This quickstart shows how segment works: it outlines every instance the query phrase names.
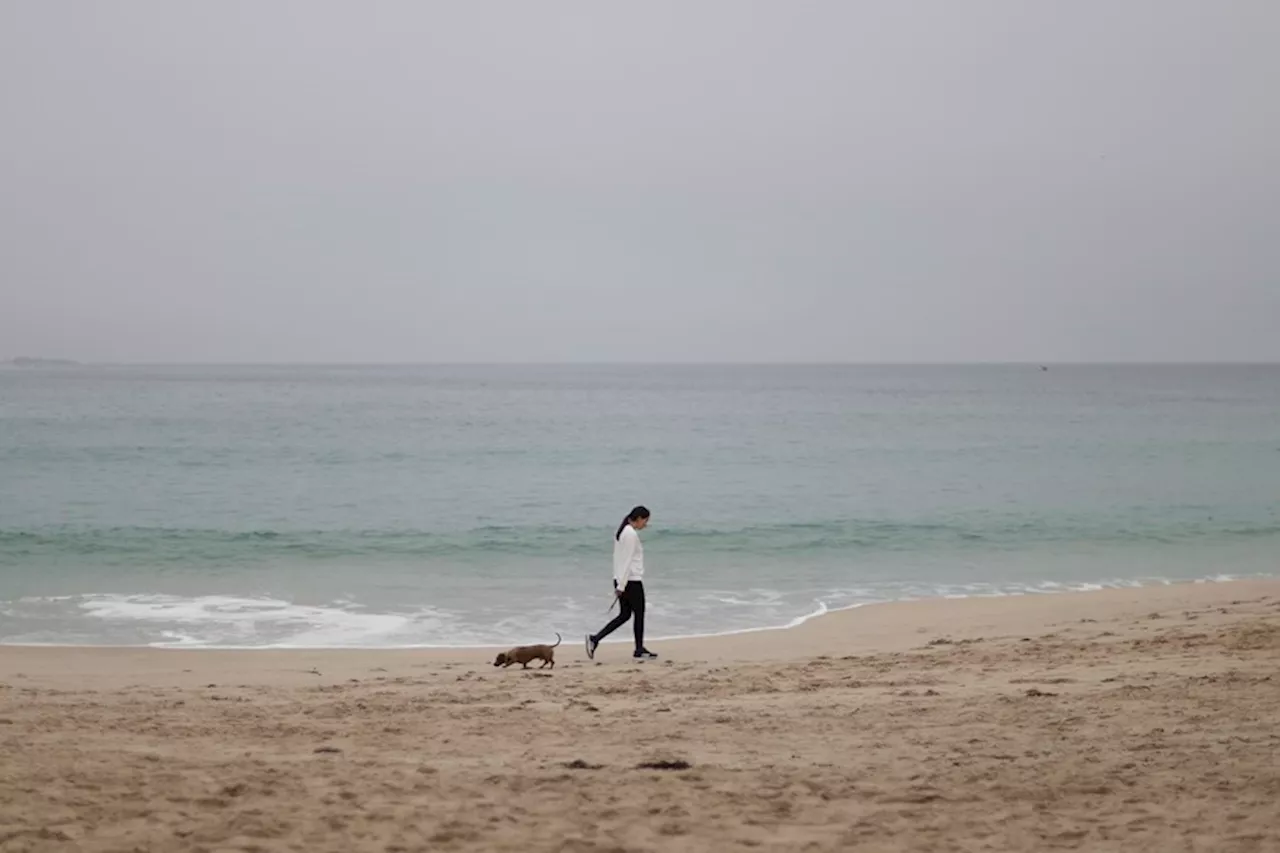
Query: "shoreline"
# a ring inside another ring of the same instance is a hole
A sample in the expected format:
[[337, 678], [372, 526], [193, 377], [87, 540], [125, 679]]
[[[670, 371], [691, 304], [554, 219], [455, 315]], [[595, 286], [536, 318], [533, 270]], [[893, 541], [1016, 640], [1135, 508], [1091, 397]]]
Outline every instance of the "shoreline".
[[[661, 657], [654, 665], [667, 663], [794, 662], [825, 656], [898, 653], [939, 641], [947, 643], [1014, 636], [1038, 636], [1054, 630], [1067, 630], [1105, 619], [1140, 618], [1152, 612], [1222, 606], [1244, 597], [1280, 598], [1280, 577], [1212, 582], [1196, 581], [1163, 585], [1030, 595], [923, 599], [854, 606], [821, 614], [789, 628], [762, 629], [696, 638], [653, 640], [650, 644]], [[333, 648], [174, 648], [142, 646], [28, 646], [0, 645], [0, 681], [47, 687], [94, 684], [103, 689], [138, 683], [192, 685], [210, 676], [243, 684], [315, 684], [360, 677], [373, 669], [405, 672], [438, 665], [490, 667], [495, 647]], [[602, 644], [596, 665], [633, 665], [626, 650], [630, 635]], [[557, 652], [557, 664], [588, 665], [579, 637], [567, 637]]]
[[[1087, 595], [1103, 592], [1135, 591], [1173, 587], [1280, 581], [1280, 574], [1235, 576], [1218, 574], [1192, 579], [1124, 582], [1113, 586], [1085, 583], [1086, 589], [1067, 586], [1063, 588], [1009, 592], [938, 595], [857, 602], [833, 607], [820, 600], [815, 610], [797, 617], [784, 624], [688, 634], [679, 634], [649, 637], [648, 643], [662, 644], [711, 641], [763, 633], [792, 631], [816, 620], [865, 608], [950, 601], [1029, 599], [1048, 597]], [[271, 645], [258, 646], [167, 643], [135, 644], [104, 644], [44, 642], [0, 642], [0, 655], [6, 649], [54, 649], [201, 652], [400, 652], [461, 653], [506, 650], [513, 643], [497, 643], [456, 645], [434, 644], [404, 644], [379, 646]], [[605, 641], [602, 647], [630, 642], [625, 625], [615, 636]]]

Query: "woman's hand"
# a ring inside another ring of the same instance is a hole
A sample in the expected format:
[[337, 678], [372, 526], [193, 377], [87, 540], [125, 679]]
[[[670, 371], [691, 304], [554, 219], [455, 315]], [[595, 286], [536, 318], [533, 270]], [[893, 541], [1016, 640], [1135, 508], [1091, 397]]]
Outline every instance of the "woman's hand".
[[623, 597], [623, 590], [615, 587], [615, 596], [619, 598]]

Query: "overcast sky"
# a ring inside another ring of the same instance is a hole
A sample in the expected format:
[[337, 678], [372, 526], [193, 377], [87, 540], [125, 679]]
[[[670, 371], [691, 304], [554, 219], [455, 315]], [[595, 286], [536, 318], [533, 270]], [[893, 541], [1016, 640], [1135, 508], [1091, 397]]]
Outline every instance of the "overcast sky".
[[0, 5], [0, 352], [97, 361], [709, 361], [1280, 360], [1280, 4], [1271, 0], [1030, 0], [766, 2], [230, 2], [11, 0]]

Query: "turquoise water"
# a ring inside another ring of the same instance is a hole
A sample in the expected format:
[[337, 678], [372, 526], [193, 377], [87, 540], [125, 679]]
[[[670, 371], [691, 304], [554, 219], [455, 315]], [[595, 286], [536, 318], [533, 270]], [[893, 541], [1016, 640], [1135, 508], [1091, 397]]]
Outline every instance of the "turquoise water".
[[227, 367], [0, 369], [0, 642], [257, 646], [388, 646], [498, 644], [579, 633], [602, 622], [610, 599], [611, 534], [629, 506], [645, 502], [655, 514], [645, 537], [652, 635], [704, 634], [789, 624], [826, 609], [907, 597], [1017, 593], [1276, 573], [1280, 565], [1280, 366], [708, 367]]

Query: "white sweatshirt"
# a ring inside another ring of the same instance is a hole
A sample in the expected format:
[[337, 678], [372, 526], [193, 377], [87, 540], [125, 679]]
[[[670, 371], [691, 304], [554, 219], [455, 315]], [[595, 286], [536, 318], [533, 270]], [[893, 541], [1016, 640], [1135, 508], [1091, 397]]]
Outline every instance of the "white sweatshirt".
[[642, 581], [644, 572], [643, 557], [643, 548], [637, 532], [629, 523], [623, 529], [615, 543], [613, 560], [614, 570], [613, 575], [619, 589], [625, 589], [627, 581]]

